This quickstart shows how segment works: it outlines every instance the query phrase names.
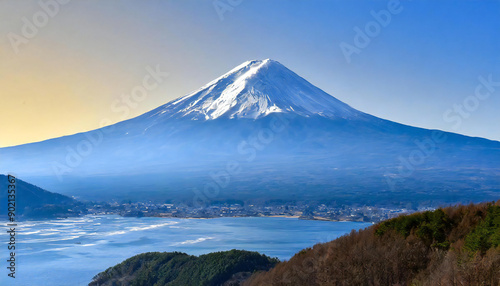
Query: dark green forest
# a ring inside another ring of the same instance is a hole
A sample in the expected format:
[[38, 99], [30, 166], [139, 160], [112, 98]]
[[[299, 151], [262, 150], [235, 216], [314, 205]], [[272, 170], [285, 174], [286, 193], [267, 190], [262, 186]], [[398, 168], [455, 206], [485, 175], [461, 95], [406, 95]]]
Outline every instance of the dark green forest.
[[150, 286], [169, 285], [173, 286], [182, 285], [240, 285], [240, 281], [246, 279], [255, 271], [267, 270], [274, 266], [279, 260], [267, 257], [256, 252], [252, 252], [236, 250], [218, 252], [202, 255], [198, 257], [178, 252], [155, 252], [140, 254], [126, 260], [121, 263], [102, 272], [95, 276], [93, 280], [89, 285], [93, 286], [102, 285], [128, 285], [133, 286], [152, 285]]

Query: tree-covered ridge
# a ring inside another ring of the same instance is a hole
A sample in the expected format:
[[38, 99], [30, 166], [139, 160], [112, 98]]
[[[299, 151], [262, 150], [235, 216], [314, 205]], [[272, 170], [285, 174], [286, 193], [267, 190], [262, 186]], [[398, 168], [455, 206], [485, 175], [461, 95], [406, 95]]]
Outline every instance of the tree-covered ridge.
[[402, 235], [406, 238], [413, 233], [427, 245], [443, 249], [449, 249], [450, 243], [447, 239], [447, 235], [453, 230], [453, 223], [442, 209], [438, 209], [434, 211], [428, 211], [421, 213], [398, 217], [381, 223], [376, 227], [375, 234], [379, 236], [382, 236], [389, 231], [394, 231]]
[[495, 203], [486, 203], [475, 205], [450, 207], [400, 217], [385, 221], [364, 230], [356, 231], [328, 243], [319, 244], [298, 253], [289, 261], [280, 263], [270, 271], [253, 275], [244, 285], [500, 285], [500, 200]]
[[167, 285], [171, 286], [180, 285], [239, 285], [239, 281], [246, 278], [255, 271], [268, 270], [279, 261], [256, 252], [252, 252], [236, 250], [231, 251], [217, 252], [204, 255], [197, 257], [178, 252], [165, 253], [153, 252], [140, 254], [126, 260], [121, 263], [102, 272], [95, 276], [93, 280], [89, 285], [95, 286], [100, 285], [128, 285], [132, 286], [147, 285]]
[[[451, 217], [441, 209], [403, 216], [382, 222], [376, 227], [375, 234], [379, 236], [383, 236], [387, 232], [392, 230], [406, 237], [413, 233], [427, 245], [445, 250], [449, 249], [451, 243], [457, 241], [463, 237], [450, 237], [451, 233], [458, 224], [462, 218], [459, 216]], [[500, 206], [488, 204], [486, 210], [478, 209], [474, 213], [468, 215], [477, 216], [481, 220], [476, 226], [476, 223], [467, 226], [469, 232], [465, 238], [465, 243], [462, 250], [472, 253], [479, 252], [484, 255], [488, 249], [496, 247], [500, 245]]]
[[469, 233], [465, 239], [465, 243], [464, 248], [469, 251], [474, 253], [479, 252], [484, 255], [489, 249], [493, 248], [497, 248], [500, 244], [500, 206], [489, 205], [486, 212], [486, 216], [484, 220], [480, 222], [478, 226], [470, 233]]

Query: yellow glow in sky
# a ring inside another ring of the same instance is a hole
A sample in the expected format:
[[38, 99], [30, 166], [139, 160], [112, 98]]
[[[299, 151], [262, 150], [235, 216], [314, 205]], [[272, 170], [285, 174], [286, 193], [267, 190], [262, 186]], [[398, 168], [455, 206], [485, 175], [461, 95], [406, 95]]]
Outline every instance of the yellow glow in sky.
[[[96, 129], [107, 119], [113, 123], [137, 116], [197, 89], [247, 60], [270, 58], [276, 60], [336, 98], [363, 112], [408, 125], [500, 140], [500, 127], [498, 123], [499, 89], [464, 120], [458, 130], [442, 117], [446, 111], [473, 95], [480, 76], [487, 77], [491, 75], [495, 82], [499, 81], [500, 67], [498, 59], [499, 42], [496, 34], [500, 25], [497, 2], [464, 2], [460, 5], [433, 2], [433, 13], [428, 15], [428, 1], [416, 1], [406, 4], [401, 15], [394, 15], [394, 23], [386, 27], [349, 64], [338, 45], [343, 42], [353, 43], [356, 26], [363, 26], [374, 18], [370, 12], [386, 8], [386, 2], [372, 1], [319, 1], [312, 6], [309, 1], [244, 1], [221, 18], [211, 1], [146, 1], [124, 0], [113, 1], [83, 0], [2, 0], [0, 6], [0, 147], [24, 144]], [[148, 93], [145, 99], [125, 113], [116, 108], [117, 101], [141, 85], [148, 67], [158, 67], [170, 76]], [[32, 22], [34, 18], [46, 22], [14, 50], [11, 44], [12, 33], [22, 36], [27, 21]], [[62, 3], [44, 21], [42, 3]], [[475, 21], [463, 22], [464, 12]], [[421, 19], [426, 19], [425, 25], [421, 25]]]

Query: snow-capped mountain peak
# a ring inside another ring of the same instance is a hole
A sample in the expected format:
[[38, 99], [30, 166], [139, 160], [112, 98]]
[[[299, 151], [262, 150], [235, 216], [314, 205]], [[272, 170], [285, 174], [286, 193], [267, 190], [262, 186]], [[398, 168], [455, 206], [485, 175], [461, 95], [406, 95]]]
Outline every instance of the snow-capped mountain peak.
[[194, 120], [209, 120], [223, 117], [228, 118], [244, 118], [257, 119], [273, 113], [294, 113], [307, 117], [315, 115], [334, 118], [349, 118], [358, 117], [361, 113], [314, 86], [278, 62], [270, 59], [258, 60], [248, 61], [236, 67], [222, 76], [212, 81], [193, 93], [172, 101], [153, 111], [151, 115], [163, 118], [188, 118]]

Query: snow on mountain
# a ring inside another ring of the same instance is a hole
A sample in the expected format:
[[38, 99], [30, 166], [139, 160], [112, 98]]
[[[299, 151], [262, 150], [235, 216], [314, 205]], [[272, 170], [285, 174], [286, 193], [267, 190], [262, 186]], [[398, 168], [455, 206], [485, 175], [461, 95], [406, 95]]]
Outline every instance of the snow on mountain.
[[256, 119], [264, 117], [272, 113], [294, 113], [306, 117], [317, 115], [329, 118], [341, 118], [348, 119], [362, 117], [363, 113], [354, 109], [314, 86], [278, 62], [270, 59], [262, 60], [247, 61], [220, 77], [207, 84], [200, 89], [179, 99], [170, 102], [152, 111], [147, 115], [164, 119], [171, 118], [188, 118], [192, 120], [210, 120], [218, 118], [243, 118]]
[[[141, 200], [176, 200], [189, 203], [205, 194], [208, 184], [220, 185], [227, 173], [227, 186], [217, 191], [216, 199], [222, 201], [229, 199], [265, 201], [269, 199], [326, 201], [342, 203], [348, 201], [364, 204], [396, 202], [465, 202], [473, 200], [491, 200], [499, 197], [500, 142], [408, 126], [375, 117], [356, 110], [317, 88], [276, 61], [265, 60], [246, 62], [194, 92], [137, 117], [100, 129], [40, 142], [0, 149], [0, 173], [15, 173], [40, 186], [64, 194], [80, 196], [94, 200], [131, 198]], [[276, 118], [287, 119], [279, 132], [268, 132]], [[231, 173], [231, 166], [239, 166], [241, 174]]]

